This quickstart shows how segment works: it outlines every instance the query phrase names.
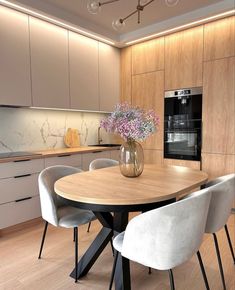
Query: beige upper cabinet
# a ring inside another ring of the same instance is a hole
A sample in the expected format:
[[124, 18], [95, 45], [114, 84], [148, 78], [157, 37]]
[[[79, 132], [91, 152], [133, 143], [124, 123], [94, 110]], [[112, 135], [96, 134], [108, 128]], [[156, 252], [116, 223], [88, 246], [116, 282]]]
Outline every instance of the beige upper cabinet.
[[70, 86], [71, 108], [74, 109], [88, 110], [92, 110], [99, 111], [99, 96], [98, 73], [98, 41], [94, 40], [73, 32], [69, 32], [69, 57], [70, 79]]
[[37, 107], [60, 108], [70, 108], [69, 89], [69, 80], [68, 57], [68, 31], [64, 29], [35, 18], [30, 17], [30, 34], [31, 62], [32, 86], [33, 106]]
[[137, 75], [133, 76], [132, 84], [133, 84], [132, 90], [133, 96], [132, 100], [133, 104], [142, 108], [148, 109], [153, 109], [157, 114], [160, 118], [160, 125], [157, 133], [149, 137], [144, 143], [144, 149], [154, 149], [163, 150], [163, 129], [164, 117], [163, 113], [164, 103], [164, 71], [159, 71], [157, 72], [149, 73]]
[[234, 83], [235, 81], [235, 58], [231, 57], [213, 61], [211, 62], [205, 62], [204, 66], [203, 95], [203, 143], [202, 152], [207, 153], [235, 154], [235, 147], [234, 143], [235, 137], [235, 87]]
[[29, 37], [28, 20], [28, 16], [2, 6], [0, 6], [0, 105], [7, 105], [31, 106], [31, 92], [30, 69]]
[[121, 49], [121, 92], [120, 101], [123, 102], [127, 102], [131, 104], [132, 98], [132, 47], [130, 46]]
[[235, 16], [230, 17], [206, 24], [205, 23], [204, 30], [204, 60], [213, 60], [226, 57], [235, 56]]
[[156, 71], [159, 70], [164, 70], [164, 38], [162, 37], [163, 38], [159, 38], [148, 41], [138, 44], [132, 46], [132, 74], [137, 74]]
[[202, 71], [203, 49], [203, 25], [198, 27], [179, 32], [173, 34], [165, 37], [165, 89], [167, 90], [181, 88], [195, 87], [202, 86]]
[[113, 111], [114, 107], [119, 102], [120, 96], [120, 50], [109, 45], [99, 42], [99, 93], [100, 107], [100, 111]]

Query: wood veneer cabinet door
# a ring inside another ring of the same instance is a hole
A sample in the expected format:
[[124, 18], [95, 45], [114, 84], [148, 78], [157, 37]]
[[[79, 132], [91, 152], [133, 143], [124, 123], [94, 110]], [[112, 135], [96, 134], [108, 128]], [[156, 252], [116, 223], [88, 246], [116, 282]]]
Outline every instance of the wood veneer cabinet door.
[[165, 89], [167, 90], [181, 88], [195, 87], [202, 86], [202, 71], [203, 49], [203, 25], [198, 27], [179, 32], [173, 34], [165, 37]]
[[235, 155], [214, 154], [209, 154], [203, 153], [202, 156], [202, 170], [207, 173], [209, 174], [209, 179], [212, 179], [221, 176], [231, 173], [235, 173]]
[[144, 152], [144, 162], [147, 164], [155, 164], [162, 165], [163, 163], [163, 151], [161, 150], [151, 150], [145, 149]]
[[203, 139], [202, 152], [210, 153], [231, 154], [235, 154], [235, 147], [234, 143], [235, 137], [235, 97], [235, 58], [231, 57], [210, 62], [205, 62], [204, 66], [203, 95]]
[[69, 89], [69, 81], [68, 58], [68, 31], [64, 29], [32, 17], [30, 17], [30, 36], [32, 83], [33, 105], [37, 107], [62, 108], [70, 108]]
[[98, 41], [94, 40], [73, 32], [69, 32], [69, 60], [70, 82], [70, 86], [71, 108], [74, 109], [88, 110], [92, 110], [99, 111], [99, 96], [98, 73]]
[[146, 109], [153, 109], [157, 114], [160, 118], [160, 125], [157, 133], [149, 137], [143, 144], [145, 149], [154, 149], [163, 150], [163, 127], [164, 119], [163, 115], [164, 101], [164, 71], [158, 71], [156, 72], [148, 73], [144, 74], [136, 75], [132, 77], [132, 101], [133, 105], [139, 106]]
[[132, 48], [130, 45], [129, 47], [123, 48], [121, 50], [121, 92], [120, 101], [123, 102], [127, 102], [131, 104], [132, 98]]
[[205, 23], [204, 30], [204, 60], [213, 60], [226, 57], [235, 56], [235, 16], [230, 17], [206, 24]]
[[200, 169], [200, 162], [198, 161], [181, 160], [173, 159], [166, 159], [166, 157], [163, 161], [164, 165], [171, 165], [187, 167], [193, 169], [201, 170]]
[[156, 71], [157, 70], [164, 70], [164, 38], [162, 37], [163, 38], [159, 38], [148, 41], [138, 44], [132, 46], [132, 74], [137, 74]]
[[99, 90], [100, 110], [109, 112], [114, 110], [115, 105], [119, 102], [120, 96], [120, 50], [116, 48], [106, 44], [99, 42]]
[[2, 6], [0, 6], [0, 104], [5, 105], [32, 106], [31, 97], [30, 65], [29, 39], [28, 16]]

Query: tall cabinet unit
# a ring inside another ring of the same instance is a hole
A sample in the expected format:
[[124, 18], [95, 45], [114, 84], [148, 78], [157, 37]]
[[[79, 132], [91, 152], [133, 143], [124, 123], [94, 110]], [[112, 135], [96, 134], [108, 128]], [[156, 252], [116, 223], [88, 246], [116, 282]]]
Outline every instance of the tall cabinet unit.
[[107, 112], [113, 111], [115, 105], [119, 102], [120, 94], [120, 50], [104, 43], [99, 42], [99, 93], [100, 107], [100, 111], [109, 111]]
[[0, 6], [0, 82], [0, 105], [30, 106], [32, 105], [31, 98], [30, 65], [29, 38], [28, 20], [28, 16], [2, 6]]
[[203, 101], [203, 131], [202, 164], [202, 169], [208, 172], [211, 178], [230, 173], [235, 172], [235, 145], [234, 143], [235, 137], [235, 54], [235, 16], [216, 21], [205, 25], [204, 38], [204, 73], [203, 86], [204, 90]]
[[99, 89], [98, 66], [98, 41], [91, 39], [73, 32], [69, 32], [69, 63], [70, 85], [71, 109], [92, 110], [99, 111]]
[[69, 78], [68, 55], [68, 31], [64, 29], [32, 17], [30, 17], [30, 36], [31, 58], [32, 88], [33, 106], [37, 107], [58, 108], [70, 108], [69, 93]]

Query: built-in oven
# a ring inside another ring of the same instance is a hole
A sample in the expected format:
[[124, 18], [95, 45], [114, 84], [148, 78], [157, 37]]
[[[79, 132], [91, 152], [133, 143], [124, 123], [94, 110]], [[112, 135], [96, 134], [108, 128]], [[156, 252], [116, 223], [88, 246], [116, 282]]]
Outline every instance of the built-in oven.
[[191, 160], [201, 160], [201, 145], [202, 115], [202, 87], [198, 88], [191, 88], [165, 92], [164, 107], [164, 158]]

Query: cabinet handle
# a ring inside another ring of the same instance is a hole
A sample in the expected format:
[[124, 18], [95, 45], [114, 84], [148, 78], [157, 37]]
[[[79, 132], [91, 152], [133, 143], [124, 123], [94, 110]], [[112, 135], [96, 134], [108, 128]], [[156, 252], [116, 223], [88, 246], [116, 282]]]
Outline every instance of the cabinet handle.
[[102, 151], [94, 151], [91, 153], [100, 153], [104, 151]]
[[65, 154], [61, 155], [56, 156], [58, 157], [67, 157], [72, 155], [70, 154]]
[[22, 175], [14, 176], [14, 178], [19, 178], [31, 176], [31, 174], [24, 174], [26, 175]]
[[32, 197], [25, 197], [27, 198], [23, 198], [21, 199], [15, 200], [15, 202], [19, 202], [27, 200], [32, 199]]
[[16, 160], [12, 161], [16, 163], [17, 162], [24, 162], [32, 160], [30, 159], [24, 159], [22, 160]]

